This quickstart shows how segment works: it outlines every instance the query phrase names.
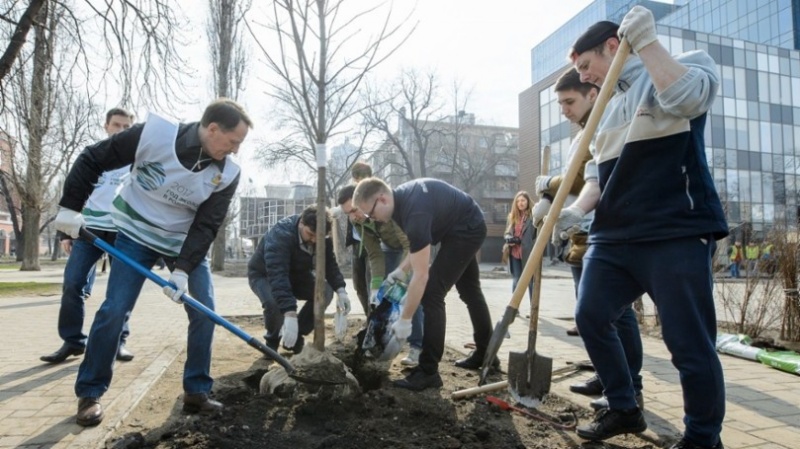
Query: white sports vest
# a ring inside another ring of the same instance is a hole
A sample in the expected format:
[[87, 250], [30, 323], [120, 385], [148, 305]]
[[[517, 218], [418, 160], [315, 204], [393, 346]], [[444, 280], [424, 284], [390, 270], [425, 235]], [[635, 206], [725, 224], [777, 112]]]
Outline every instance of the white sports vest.
[[130, 166], [105, 172], [100, 176], [94, 190], [88, 199], [82, 211], [86, 224], [87, 228], [116, 232], [111, 216], [112, 202], [124, 183], [128, 180], [130, 172]]
[[224, 171], [220, 171], [219, 166], [213, 162], [200, 172], [192, 172], [181, 165], [176, 154], [175, 143], [179, 125], [151, 112], [148, 117], [140, 138], [129, 182], [125, 184], [113, 203], [112, 215], [115, 226], [137, 242], [167, 256], [177, 257], [196, 214], [198, 207], [213, 193], [227, 187], [239, 173], [240, 168], [230, 157], [226, 158]]

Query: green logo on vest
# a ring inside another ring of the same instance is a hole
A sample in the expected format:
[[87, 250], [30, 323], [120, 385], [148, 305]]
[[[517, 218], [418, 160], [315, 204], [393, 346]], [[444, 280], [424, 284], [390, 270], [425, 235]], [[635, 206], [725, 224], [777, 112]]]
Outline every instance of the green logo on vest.
[[148, 191], [152, 191], [163, 185], [165, 178], [165, 170], [160, 162], [143, 162], [137, 169], [136, 181], [144, 189]]

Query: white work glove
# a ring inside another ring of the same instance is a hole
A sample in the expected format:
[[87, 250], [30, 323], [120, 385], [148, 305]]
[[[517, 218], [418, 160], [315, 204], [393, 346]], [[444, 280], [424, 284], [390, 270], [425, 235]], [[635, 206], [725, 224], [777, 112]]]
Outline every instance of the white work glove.
[[552, 238], [553, 245], [559, 245], [562, 240], [566, 240], [572, 235], [576, 233], [580, 230], [585, 212], [577, 206], [573, 205], [562, 210], [559, 215], [558, 220], [555, 225]]
[[55, 219], [54, 224], [56, 230], [60, 231], [74, 239], [78, 238], [80, 229], [86, 224], [81, 212], [76, 211], [62, 207], [60, 207]]
[[535, 183], [535, 192], [537, 196], [542, 197], [543, 193], [549, 189], [549, 184], [552, 177], [550, 176], [537, 176]]
[[400, 340], [404, 340], [408, 338], [411, 334], [412, 330], [412, 320], [400, 318], [392, 326], [392, 330], [396, 338]]
[[619, 37], [627, 39], [634, 51], [638, 54], [641, 49], [657, 40], [654, 16], [650, 10], [641, 6], [637, 5], [630, 10], [624, 17], [619, 27], [618, 32]]
[[549, 211], [551, 206], [551, 201], [546, 199], [542, 198], [533, 206], [532, 211], [532, 220], [534, 227], [538, 228], [542, 226], [545, 218]]
[[337, 292], [337, 310], [341, 311], [344, 315], [348, 315], [351, 309], [350, 301], [345, 289], [341, 287]]
[[181, 298], [182, 294], [185, 293], [188, 287], [188, 274], [184, 271], [179, 269], [175, 269], [170, 276], [169, 281], [171, 285], [163, 286], [163, 293], [168, 297], [177, 303], [181, 304], [183, 302]]
[[298, 323], [297, 316], [293, 315], [289, 316], [285, 315], [284, 317], [284, 321], [281, 333], [282, 333], [283, 346], [288, 349], [292, 349], [297, 342], [298, 336]]
[[405, 281], [406, 277], [406, 273], [399, 267], [393, 271], [386, 276], [384, 283], [388, 286], [392, 285], [398, 281], [398, 280]]

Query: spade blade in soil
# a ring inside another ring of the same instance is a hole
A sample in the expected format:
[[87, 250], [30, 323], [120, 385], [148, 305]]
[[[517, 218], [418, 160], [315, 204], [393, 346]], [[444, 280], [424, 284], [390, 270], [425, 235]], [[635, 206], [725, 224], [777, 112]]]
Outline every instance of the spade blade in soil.
[[552, 376], [552, 359], [541, 355], [534, 352], [530, 358], [528, 352], [513, 352], [509, 353], [508, 374], [509, 386], [521, 396], [541, 399], [550, 391]]

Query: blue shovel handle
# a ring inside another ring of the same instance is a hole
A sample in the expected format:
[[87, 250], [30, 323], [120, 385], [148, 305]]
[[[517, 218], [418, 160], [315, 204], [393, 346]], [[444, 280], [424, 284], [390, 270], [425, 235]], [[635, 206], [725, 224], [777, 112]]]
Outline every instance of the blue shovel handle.
[[[279, 363], [286, 371], [289, 376], [301, 380], [298, 376], [294, 376], [295, 369], [288, 360], [281, 356], [274, 350], [255, 338], [251, 336], [240, 328], [226, 320], [215, 312], [185, 293], [181, 297], [184, 304], [200, 312], [217, 324], [223, 327], [243, 340], [256, 349]], [[141, 274], [162, 287], [170, 286], [174, 288], [175, 286], [142, 265], [89, 231], [82, 227], [80, 231], [80, 236], [87, 240], [95, 246], [134, 269]]]

